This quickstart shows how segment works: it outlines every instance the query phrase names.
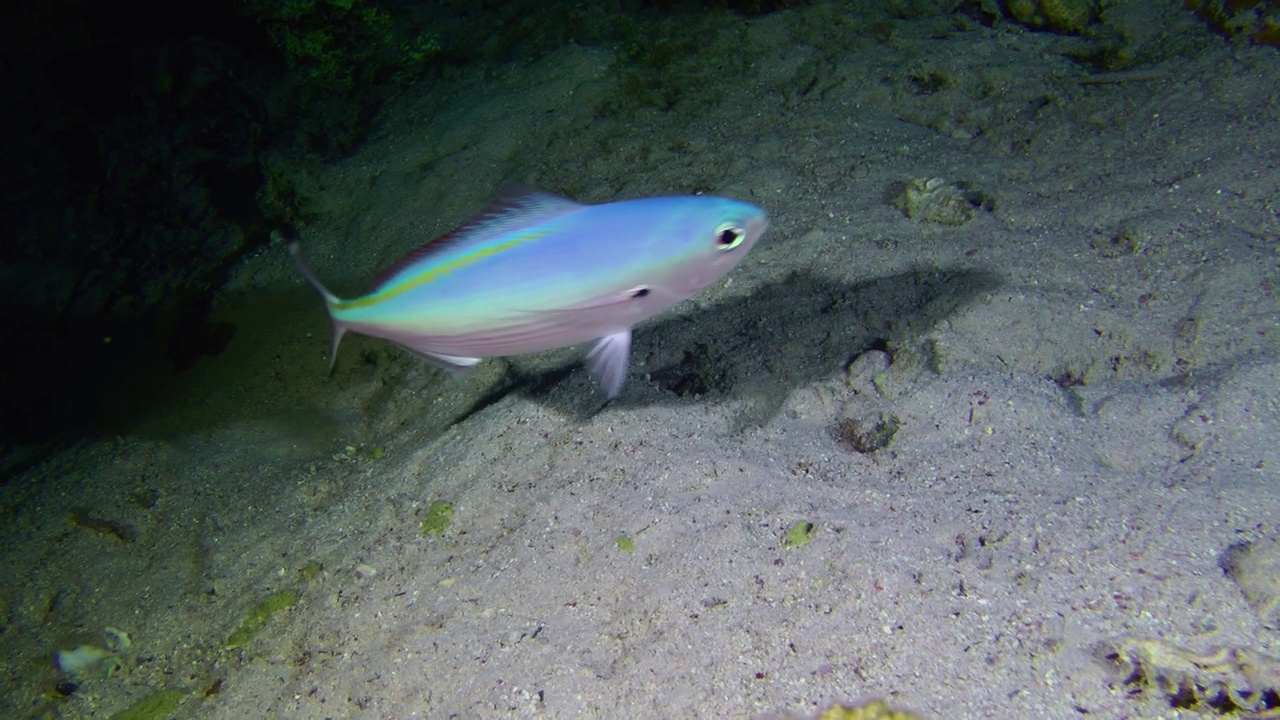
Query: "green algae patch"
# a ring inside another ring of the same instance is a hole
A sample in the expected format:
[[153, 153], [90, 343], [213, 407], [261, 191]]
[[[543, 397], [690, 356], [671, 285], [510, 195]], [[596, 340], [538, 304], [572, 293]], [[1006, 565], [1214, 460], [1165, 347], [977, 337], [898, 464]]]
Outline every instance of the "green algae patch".
[[144, 698], [128, 708], [110, 716], [110, 720], [161, 720], [172, 716], [180, 701], [185, 697], [184, 693], [174, 690], [156, 692]]
[[787, 530], [782, 539], [782, 547], [788, 549], [793, 549], [801, 547], [809, 542], [814, 531], [814, 525], [806, 521], [798, 521]]
[[620, 535], [615, 540], [615, 544], [618, 550], [626, 554], [634, 554], [636, 547], [635, 539], [627, 535]]
[[279, 591], [265, 597], [249, 610], [238, 628], [229, 636], [224, 644], [224, 649], [234, 649], [243, 645], [259, 633], [266, 625], [271, 616], [279, 612], [293, 607], [299, 599], [299, 594], [296, 590], [288, 589]]
[[442, 536], [450, 526], [454, 509], [452, 503], [440, 500], [436, 500], [430, 504], [421, 522], [418, 534], [420, 538]]
[[321, 574], [323, 570], [323, 565], [319, 562], [315, 560], [309, 560], [299, 571], [299, 577], [303, 584], [308, 584]]

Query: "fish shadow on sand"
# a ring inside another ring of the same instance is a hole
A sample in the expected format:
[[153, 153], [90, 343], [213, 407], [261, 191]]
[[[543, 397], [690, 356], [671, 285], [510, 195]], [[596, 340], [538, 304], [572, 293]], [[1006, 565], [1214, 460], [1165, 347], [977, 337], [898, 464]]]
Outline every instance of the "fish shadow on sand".
[[[509, 359], [504, 379], [483, 390], [471, 390], [431, 371], [413, 377], [429, 378], [427, 386], [417, 387], [403, 370], [420, 362], [375, 339], [366, 340], [362, 352], [347, 351], [334, 376], [324, 375], [323, 325], [313, 304], [301, 300], [304, 290], [262, 294], [225, 313], [241, 330], [224, 355], [199, 362], [190, 373], [177, 374], [165, 363], [162, 336], [113, 331], [115, 362], [97, 361], [96, 371], [67, 374], [64, 364], [29, 362], [61, 377], [61, 403], [32, 395], [50, 422], [41, 425], [30, 408], [10, 410], [27, 424], [12, 446], [31, 449], [27, 457], [8, 452], [0, 480], [38, 461], [54, 442], [90, 437], [135, 437], [184, 446], [211, 436], [261, 448], [289, 448], [289, 456], [321, 453], [338, 438], [371, 437], [410, 421], [431, 437], [517, 392], [567, 417], [585, 420], [605, 408], [727, 400], [737, 403], [735, 427], [766, 423], [796, 387], [838, 375], [852, 358], [869, 349], [917, 346], [930, 328], [965, 304], [1000, 285], [1000, 277], [986, 270], [914, 268], [889, 276], [846, 284], [803, 270], [744, 296], [664, 315], [635, 329], [629, 378], [619, 397], [610, 403], [582, 365], [582, 350]], [[330, 399], [353, 386], [373, 388], [358, 405]], [[428, 392], [447, 399], [428, 408], [418, 400]], [[35, 385], [43, 378], [26, 375], [16, 380]], [[101, 337], [85, 330], [86, 348]], [[44, 358], [66, 344], [42, 348]], [[101, 355], [83, 354], [82, 367]]]
[[998, 274], [978, 269], [913, 268], [894, 275], [853, 283], [842, 283], [805, 271], [794, 272], [781, 282], [765, 286], [747, 296], [639, 326], [635, 331], [631, 373], [621, 395], [610, 403], [594, 388], [580, 362], [538, 372], [523, 371], [520, 359], [513, 360], [507, 382], [479, 397], [454, 423], [461, 422], [513, 392], [527, 395], [566, 415], [585, 419], [606, 407], [645, 405], [657, 402], [686, 403], [699, 396], [723, 396], [746, 401], [737, 427], [765, 423], [779, 411], [788, 394], [798, 387], [837, 375], [851, 360], [867, 350], [915, 346], [936, 323], [954, 314], [961, 306], [997, 288], [1002, 282]]

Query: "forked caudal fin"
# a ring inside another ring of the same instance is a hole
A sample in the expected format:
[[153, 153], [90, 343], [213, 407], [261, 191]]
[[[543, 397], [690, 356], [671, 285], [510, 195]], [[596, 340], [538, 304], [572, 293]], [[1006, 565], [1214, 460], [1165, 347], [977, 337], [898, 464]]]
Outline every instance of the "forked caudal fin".
[[303, 256], [298, 241], [293, 241], [288, 244], [289, 252], [296, 266], [307, 281], [323, 298], [330, 313], [333, 330], [329, 368], [331, 372], [335, 364], [337, 350], [341, 339], [346, 331], [346, 326], [332, 316], [331, 306], [341, 300], [325, 288], [308, 264]]

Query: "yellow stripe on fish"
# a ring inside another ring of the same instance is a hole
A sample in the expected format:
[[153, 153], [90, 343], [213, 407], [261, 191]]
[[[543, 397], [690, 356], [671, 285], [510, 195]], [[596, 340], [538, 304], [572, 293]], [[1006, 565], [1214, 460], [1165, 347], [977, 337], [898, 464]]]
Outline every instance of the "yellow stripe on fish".
[[413, 290], [425, 284], [439, 279], [460, 269], [503, 251], [540, 238], [548, 234], [547, 229], [525, 233], [506, 241], [479, 248], [473, 252], [437, 266], [419, 274], [409, 281], [394, 284], [366, 296], [349, 300], [340, 300], [331, 306], [336, 311], [350, 310], [372, 306]]

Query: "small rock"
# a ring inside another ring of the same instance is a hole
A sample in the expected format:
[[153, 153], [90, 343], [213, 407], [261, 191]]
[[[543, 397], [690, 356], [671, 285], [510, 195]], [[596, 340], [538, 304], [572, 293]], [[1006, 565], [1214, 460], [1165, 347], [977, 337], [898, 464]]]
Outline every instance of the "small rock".
[[1265, 626], [1273, 630], [1280, 630], [1280, 536], [1271, 536], [1251, 543], [1239, 543], [1229, 546], [1219, 557], [1218, 564], [1237, 585], [1258, 614]]

